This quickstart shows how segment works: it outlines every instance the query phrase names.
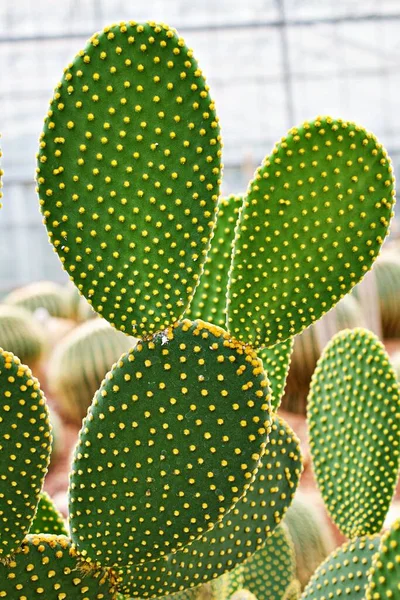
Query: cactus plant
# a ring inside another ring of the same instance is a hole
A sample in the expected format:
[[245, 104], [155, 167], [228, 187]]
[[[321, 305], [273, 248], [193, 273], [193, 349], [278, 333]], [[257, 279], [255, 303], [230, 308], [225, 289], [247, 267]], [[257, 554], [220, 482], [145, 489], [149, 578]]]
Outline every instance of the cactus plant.
[[72, 330], [55, 348], [49, 360], [47, 373], [49, 390], [56, 400], [60, 411], [67, 419], [80, 424], [86, 413], [94, 395], [108, 371], [116, 360], [125, 352], [135, 345], [136, 340], [127, 336], [111, 327], [105, 320], [95, 319], [87, 322]]
[[[122, 356], [103, 382], [90, 408], [82, 428], [72, 468], [70, 492], [70, 521], [72, 538], [80, 552], [109, 566], [133, 564], [162, 556], [181, 547], [198, 536], [223, 517], [245, 492], [256, 474], [259, 460], [264, 452], [270, 425], [270, 393], [261, 362], [253, 350], [231, 339], [224, 330], [201, 321], [184, 320], [161, 335], [138, 343], [129, 353]], [[114, 425], [106, 437], [101, 433], [103, 420], [112, 412]], [[113, 488], [116, 468], [122, 472], [118, 495], [104, 493]], [[86, 495], [81, 492], [89, 487], [92, 510], [88, 512]], [[120, 513], [127, 513], [122, 531], [120, 523]], [[131, 459], [132, 435], [136, 440]], [[235, 435], [230, 434], [230, 428], [235, 428]], [[99, 482], [98, 465], [102, 468]], [[94, 526], [98, 535], [91, 534]]]
[[372, 566], [368, 576], [368, 583], [366, 591], [366, 600], [385, 600], [389, 598], [394, 599], [398, 596], [400, 588], [400, 521], [398, 518], [389, 530], [383, 534], [381, 538], [378, 552], [374, 556], [372, 562]]
[[301, 597], [302, 600], [319, 600], [341, 596], [351, 598], [351, 600], [364, 600], [368, 581], [368, 575], [372, 564], [372, 560], [378, 549], [380, 539], [379, 535], [360, 537], [346, 543], [332, 553], [317, 569]]
[[289, 585], [286, 590], [283, 597], [282, 596], [282, 600], [299, 600], [301, 593], [301, 585], [299, 580], [295, 579], [289, 584]]
[[204, 264], [214, 225], [219, 192], [221, 143], [215, 108], [203, 76], [191, 51], [173, 29], [156, 23], [139, 24], [131, 22], [112, 26], [93, 36], [86, 47], [66, 70], [54, 96], [41, 140], [38, 161], [38, 187], [44, 219], [52, 242], [71, 278], [97, 311], [114, 325], [129, 334], [142, 336], [162, 330], [182, 317], [189, 304]]
[[334, 306], [366, 273], [376, 258], [386, 235], [393, 211], [394, 193], [393, 170], [386, 152], [373, 135], [353, 123], [321, 117], [298, 128], [294, 128], [277, 145], [258, 170], [251, 184], [240, 215], [231, 267], [227, 326], [237, 338], [258, 347], [270, 346], [300, 332]]
[[14, 306], [21, 307], [33, 313], [38, 310], [43, 309], [51, 316], [55, 317], [66, 318], [70, 317], [70, 310], [66, 294], [61, 286], [52, 282], [46, 281], [42, 281], [29, 284], [24, 287], [14, 290], [3, 299], [4, 303]]
[[[94, 36], [66, 70], [52, 100], [39, 145], [37, 180], [41, 206], [50, 240], [71, 278], [96, 311], [117, 329], [140, 338], [136, 346], [118, 358], [96, 392], [81, 429], [70, 476], [69, 499], [70, 536], [30, 533], [50, 452], [50, 430], [45, 402], [37, 383], [15, 357], [4, 352], [0, 364], [0, 440], [7, 459], [1, 468], [0, 597], [22, 600], [44, 597], [48, 600], [77, 599], [154, 598], [168, 594], [191, 600], [214, 588], [220, 597], [245, 588], [259, 600], [287, 600], [298, 596], [293, 547], [282, 520], [297, 487], [301, 469], [299, 442], [287, 424], [274, 414], [283, 392], [293, 336], [312, 323], [339, 301], [372, 266], [388, 229], [394, 197], [392, 168], [386, 152], [373, 135], [351, 123], [321, 117], [289, 132], [265, 160], [242, 200], [219, 201], [221, 143], [218, 121], [205, 79], [187, 45], [168, 25], [127, 23], [114, 24]], [[315, 472], [332, 517], [351, 540], [318, 568], [302, 597], [319, 600], [345, 594], [352, 599], [363, 598], [379, 537], [356, 537], [379, 531], [391, 500], [399, 464], [399, 390], [384, 350], [373, 335], [359, 329], [336, 336], [320, 358], [311, 387], [309, 419]], [[385, 544], [370, 580], [373, 597], [376, 578], [391, 592]]]
[[92, 569], [86, 569], [80, 563], [76, 552], [67, 537], [44, 534], [38, 535], [28, 535], [18, 550], [6, 564], [0, 563], [0, 597], [9, 600], [23, 600], [30, 598], [42, 597], [48, 600], [69, 599], [80, 600], [93, 599], [114, 600], [116, 587], [112, 575], [97, 565], [93, 565]]
[[[3, 175], [4, 174], [2, 169], [0, 165], [0, 209], [2, 208], [2, 204], [1, 200], [3, 195], [2, 191], [3, 183], [2, 179]], [[2, 152], [0, 147], [0, 161], [2, 157]]]
[[11, 353], [0, 349], [0, 450], [2, 454], [2, 460], [0, 464], [0, 561], [17, 550], [29, 529], [35, 514], [40, 492], [49, 462], [51, 449], [51, 435], [48, 411], [43, 394], [40, 389], [38, 381], [33, 377], [31, 371]]
[[119, 573], [121, 577], [121, 589], [133, 597], [146, 598], [175, 593], [189, 587], [204, 583], [225, 573], [243, 562], [262, 546], [280, 522], [292, 500], [297, 487], [302, 468], [299, 441], [294, 433], [285, 421], [279, 417], [275, 416], [272, 423], [270, 438], [256, 478], [245, 495], [227, 515], [210, 531], [181, 550], [161, 560], [123, 569]]
[[27, 310], [16, 306], [9, 306], [5, 304], [0, 305], [0, 347], [18, 356], [23, 363], [29, 365], [33, 370], [42, 357], [46, 344], [45, 338], [38, 324]]
[[30, 535], [35, 534], [39, 535], [42, 534], [63, 535], [67, 536], [68, 532], [65, 525], [64, 520], [49, 495], [45, 492], [41, 492], [35, 516], [29, 531]]
[[316, 478], [329, 512], [343, 533], [350, 538], [380, 532], [394, 492], [400, 464], [400, 430], [399, 425], [400, 403], [399, 387], [388, 356], [383, 346], [374, 334], [362, 329], [342, 331], [332, 338], [321, 356], [312, 380], [308, 407], [310, 434], [310, 444]]

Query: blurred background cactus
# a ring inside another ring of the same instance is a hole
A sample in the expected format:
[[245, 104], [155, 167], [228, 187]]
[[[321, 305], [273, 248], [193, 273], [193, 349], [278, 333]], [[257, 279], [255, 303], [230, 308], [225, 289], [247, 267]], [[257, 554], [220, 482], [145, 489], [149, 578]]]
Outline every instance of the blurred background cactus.
[[[119, 21], [94, 34], [63, 72], [47, 111], [37, 157], [37, 190], [49, 239], [71, 281], [62, 280], [58, 263], [42, 273], [39, 262], [28, 276], [4, 277], [0, 318], [0, 447], [4, 455], [0, 488], [0, 596], [17, 600], [47, 596], [48, 600], [176, 597], [191, 600], [322, 600], [343, 593], [351, 600], [395, 598], [400, 580], [396, 551], [399, 527], [396, 515], [400, 446], [400, 400], [397, 365], [400, 312], [397, 308], [400, 262], [395, 234], [383, 246], [394, 213], [394, 167], [385, 148], [368, 128], [344, 119], [319, 116], [304, 122], [287, 104], [286, 124], [277, 128], [276, 145], [263, 132], [253, 160], [246, 159], [235, 186], [228, 134], [227, 167], [222, 181], [222, 141], [216, 103], [192, 50], [175, 30], [162, 23]], [[290, 31], [284, 4], [277, 2], [281, 31]], [[287, 72], [291, 35], [281, 38]], [[8, 222], [11, 205], [7, 200], [1, 214], [0, 227]], [[286, 78], [285, 98], [290, 98], [291, 79]], [[40, 376], [41, 390], [30, 369]]]

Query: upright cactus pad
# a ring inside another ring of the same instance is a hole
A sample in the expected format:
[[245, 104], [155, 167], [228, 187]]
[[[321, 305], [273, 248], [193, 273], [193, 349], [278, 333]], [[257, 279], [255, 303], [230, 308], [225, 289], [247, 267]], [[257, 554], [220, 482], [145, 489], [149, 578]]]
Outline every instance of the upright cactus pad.
[[0, 563], [0, 599], [13, 600], [114, 600], [116, 591], [115, 578], [111, 572], [95, 566], [90, 570], [81, 564], [75, 550], [66, 536], [44, 535], [28, 535], [15, 555], [5, 564]]
[[258, 351], [257, 353], [263, 364], [270, 383], [272, 395], [271, 404], [274, 411], [278, 410], [285, 390], [286, 380], [288, 373], [293, 347], [293, 339], [289, 339], [284, 342], [279, 343], [271, 348], [265, 348]]
[[243, 201], [243, 197], [232, 195], [226, 198], [221, 196], [218, 205], [218, 216], [213, 238], [202, 275], [189, 309], [187, 316], [194, 319], [199, 318], [225, 328], [226, 322], [226, 310], [228, 286], [228, 277], [236, 224]]
[[44, 396], [39, 387], [38, 381], [32, 377], [31, 371], [16, 358], [13, 354], [0, 349], [0, 452], [1, 456], [0, 467], [0, 561], [15, 552], [29, 530], [36, 511], [40, 493], [49, 462], [51, 450], [51, 436], [48, 412]]
[[325, 600], [336, 598], [347, 598], [351, 600], [364, 600], [368, 578], [368, 574], [371, 567], [373, 557], [379, 546], [379, 536], [361, 537], [346, 543], [332, 553], [317, 569], [302, 595], [300, 600]]
[[57, 399], [59, 408], [67, 418], [80, 424], [86, 413], [95, 393], [99, 387], [106, 374], [121, 355], [135, 345], [136, 340], [114, 329], [105, 321], [101, 319], [91, 320], [72, 330], [56, 347], [49, 361], [48, 368], [48, 385], [53, 397]]
[[175, 593], [183, 589], [203, 583], [222, 575], [244, 561], [263, 545], [266, 538], [270, 536], [283, 517], [293, 498], [301, 473], [301, 455], [298, 439], [284, 420], [274, 415], [269, 441], [256, 478], [245, 495], [214, 529], [210, 531], [181, 550], [161, 560], [121, 569], [121, 589], [132, 597], [149, 598]]
[[395, 600], [399, 597], [400, 591], [400, 519], [397, 519], [389, 530], [382, 535], [378, 553], [373, 557], [372, 566], [369, 576], [368, 585], [366, 593], [366, 600]]
[[68, 318], [70, 315], [70, 309], [68, 299], [62, 286], [52, 282], [46, 281], [41, 281], [29, 284], [10, 293], [3, 301], [7, 304], [21, 307], [33, 313], [37, 310], [42, 309], [46, 310], [51, 317]]
[[40, 359], [45, 348], [46, 342], [39, 325], [28, 311], [16, 306], [5, 305], [0, 305], [0, 347], [1, 347], [19, 357], [24, 364], [28, 364], [32, 367], [34, 363]]
[[243, 586], [255, 595], [258, 600], [282, 600], [287, 588], [295, 576], [295, 559], [294, 550], [288, 533], [284, 525], [279, 525], [271, 537], [267, 539], [263, 547], [259, 550], [246, 561], [243, 566]]
[[341, 531], [350, 538], [380, 532], [393, 495], [399, 470], [400, 416], [400, 404], [399, 389], [395, 374], [382, 344], [374, 334], [363, 329], [345, 330], [334, 336], [319, 359], [312, 381], [309, 399], [309, 414], [310, 445], [316, 479], [329, 512]]
[[336, 304], [366, 273], [377, 256], [388, 230], [394, 204], [394, 179], [389, 157], [384, 149], [372, 134], [352, 123], [321, 117], [293, 129], [277, 145], [258, 170], [251, 184], [240, 215], [230, 276], [228, 326], [234, 336], [257, 347], [270, 346], [300, 332]]
[[162, 556], [183, 546], [211, 527], [235, 504], [252, 482], [265, 447], [269, 430], [270, 393], [261, 362], [251, 348], [232, 340], [224, 330], [201, 321], [185, 320], [157, 336], [139, 343], [127, 354], [123, 355], [107, 376], [95, 397], [82, 428], [73, 466], [70, 490], [70, 519], [72, 538], [82, 553], [107, 565], [129, 565]]
[[65, 525], [63, 517], [55, 506], [51, 498], [46, 492], [41, 492], [40, 498], [36, 513], [31, 527], [29, 531], [30, 534], [40, 534], [69, 535]]
[[179, 319], [188, 307], [206, 258], [214, 224], [219, 193], [221, 144], [217, 116], [205, 80], [192, 52], [174, 30], [163, 24], [130, 22], [110, 26], [94, 36], [68, 67], [56, 89], [42, 135], [38, 160], [37, 180], [43, 215], [51, 241], [68, 273], [98, 313], [124, 332], [141, 337], [161, 330]]

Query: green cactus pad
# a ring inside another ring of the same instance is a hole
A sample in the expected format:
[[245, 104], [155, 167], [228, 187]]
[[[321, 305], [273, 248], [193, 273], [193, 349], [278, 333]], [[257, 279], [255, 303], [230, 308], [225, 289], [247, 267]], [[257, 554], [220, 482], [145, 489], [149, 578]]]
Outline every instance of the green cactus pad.
[[204, 322], [185, 320], [149, 340], [140, 342], [113, 367], [95, 397], [82, 428], [73, 466], [70, 490], [70, 521], [72, 538], [80, 552], [107, 565], [128, 565], [159, 557], [176, 550], [196, 538], [224, 516], [243, 494], [256, 474], [259, 461], [264, 452], [269, 428], [270, 393], [261, 362], [251, 348], [235, 341], [222, 329]]
[[378, 553], [373, 557], [371, 570], [369, 574], [367, 590], [366, 591], [366, 600], [386, 600], [390, 599], [395, 600], [399, 597], [400, 589], [400, 519], [397, 519], [393, 524], [390, 529], [382, 535]]
[[32, 375], [31, 371], [13, 354], [0, 349], [0, 452], [1, 456], [0, 467], [0, 560], [15, 552], [29, 530], [34, 517], [40, 493], [49, 462], [51, 450], [51, 437], [49, 417], [45, 399], [38, 382]]
[[255, 595], [258, 600], [281, 600], [289, 585], [295, 576], [295, 561], [294, 550], [288, 532], [284, 526], [280, 525], [276, 529], [271, 537], [267, 539], [263, 547], [259, 550], [246, 561], [243, 566], [243, 586]]
[[332, 553], [317, 569], [302, 595], [300, 600], [328, 600], [335, 598], [346, 598], [346, 600], [364, 600], [369, 571], [371, 567], [373, 557], [379, 547], [379, 536], [372, 537], [361, 537], [346, 543]]
[[137, 340], [113, 329], [104, 319], [95, 319], [87, 322], [72, 330], [56, 347], [48, 363], [48, 385], [52, 395], [57, 399], [59, 408], [68, 420], [74, 421], [80, 424], [86, 413], [94, 395], [108, 371], [121, 355], [135, 345]]
[[228, 311], [228, 328], [234, 336], [256, 347], [270, 346], [300, 332], [336, 304], [366, 273], [377, 256], [388, 230], [394, 204], [394, 178], [390, 160], [385, 150], [372, 134], [352, 123], [319, 117], [313, 121], [291, 130], [277, 145], [258, 170], [251, 184], [240, 215], [235, 242], [235, 252], [231, 266]]
[[271, 403], [273, 411], [277, 411], [280, 405], [285, 390], [286, 380], [289, 369], [293, 347], [293, 338], [269, 348], [260, 349], [257, 353], [263, 364], [270, 383], [272, 395]]
[[130, 22], [111, 26], [93, 37], [66, 70], [53, 98], [40, 143], [37, 179], [42, 210], [50, 239], [72, 279], [97, 312], [122, 331], [141, 337], [161, 330], [179, 319], [188, 307], [205, 261], [215, 221], [221, 170], [221, 145], [217, 115], [204, 78], [191, 51], [173, 29], [163, 24]]
[[40, 281], [29, 284], [21, 288], [16, 289], [4, 298], [4, 303], [23, 308], [33, 313], [37, 310], [42, 309], [46, 310], [51, 317], [68, 318], [70, 315], [70, 308], [67, 296], [62, 286], [53, 282], [45, 281]]
[[175, 593], [185, 588], [203, 583], [220, 576], [245, 560], [264, 544], [266, 538], [270, 536], [284, 515], [294, 496], [302, 469], [299, 441], [291, 429], [283, 419], [274, 415], [269, 441], [256, 478], [246, 494], [215, 528], [181, 550], [161, 560], [121, 570], [121, 589], [132, 597], [149, 598]]
[[216, 225], [205, 265], [204, 270], [189, 309], [186, 315], [193, 319], [199, 318], [225, 328], [226, 324], [226, 309], [229, 267], [230, 267], [235, 228], [240, 209], [243, 203], [243, 197], [232, 195], [226, 198], [221, 196], [218, 205], [218, 213]]
[[22, 362], [31, 366], [41, 358], [46, 344], [45, 338], [39, 325], [28, 311], [22, 308], [15, 306], [4, 305], [0, 305], [0, 347], [1, 347], [19, 357]]
[[334, 336], [321, 355], [311, 382], [308, 413], [311, 451], [316, 478], [327, 508], [336, 524], [348, 538], [375, 533], [381, 530], [393, 495], [399, 470], [400, 414], [400, 404], [399, 389], [396, 377], [384, 347], [375, 335], [363, 329], [345, 330]]
[[46, 492], [41, 492], [40, 498], [35, 517], [29, 532], [31, 534], [41, 534], [68, 535], [68, 532], [65, 525], [64, 520], [61, 514], [55, 506], [51, 498]]
[[283, 598], [282, 596], [282, 600], [299, 600], [301, 595], [301, 585], [299, 580], [295, 579], [289, 584], [289, 585], [285, 592]]
[[0, 563], [0, 597], [9, 600], [33, 600], [37, 598], [41, 600], [113, 600], [116, 592], [115, 577], [111, 572], [96, 566], [89, 570], [85, 564], [81, 564], [75, 550], [66, 536], [44, 535], [28, 535], [17, 552], [4, 564]]

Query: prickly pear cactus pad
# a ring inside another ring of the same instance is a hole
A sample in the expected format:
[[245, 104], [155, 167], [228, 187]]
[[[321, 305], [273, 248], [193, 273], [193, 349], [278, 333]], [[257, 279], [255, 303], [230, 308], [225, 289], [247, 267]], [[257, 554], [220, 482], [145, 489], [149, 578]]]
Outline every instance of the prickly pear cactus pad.
[[271, 404], [273, 411], [278, 410], [284, 393], [293, 347], [293, 338], [269, 348], [264, 348], [256, 352], [262, 361], [269, 380], [272, 394]]
[[204, 270], [189, 309], [187, 316], [194, 319], [199, 318], [225, 328], [226, 320], [226, 310], [229, 267], [231, 262], [232, 248], [235, 232], [235, 228], [240, 209], [243, 203], [243, 197], [232, 195], [228, 197], [221, 197], [218, 203], [218, 213], [216, 225], [205, 265]]
[[274, 416], [269, 441], [256, 478], [245, 495], [214, 529], [208, 532], [181, 550], [161, 560], [121, 569], [121, 589], [132, 597], [151, 598], [177, 592], [185, 588], [203, 583], [220, 576], [245, 560], [264, 544], [266, 538], [270, 536], [283, 517], [292, 500], [298, 484], [302, 468], [299, 441], [287, 423], [279, 417]]
[[366, 594], [366, 600], [385, 600], [390, 599], [395, 600], [399, 597], [400, 591], [400, 521], [398, 518], [388, 531], [383, 534], [380, 543], [378, 553], [373, 557], [371, 570], [369, 574], [368, 584]]
[[373, 557], [379, 546], [379, 536], [361, 537], [346, 543], [332, 553], [320, 566], [314, 574], [302, 595], [300, 600], [325, 600], [342, 597], [351, 600], [364, 600], [368, 578], [368, 573], [371, 567]]
[[122, 331], [141, 337], [161, 330], [181, 317], [188, 306], [204, 264], [215, 220], [219, 192], [221, 144], [217, 116], [205, 80], [192, 52], [174, 30], [163, 24], [130, 22], [110, 26], [94, 36], [68, 67], [56, 89], [45, 124], [39, 150], [37, 180], [42, 210], [50, 239], [72, 279], [97, 312]]
[[358, 125], [340, 120], [320, 118], [293, 129], [279, 142], [257, 171], [251, 184], [240, 215], [235, 242], [235, 250], [230, 275], [228, 314], [228, 327], [235, 337], [255, 346], [270, 346], [298, 333], [335, 305], [366, 273], [377, 256], [388, 230], [394, 202], [394, 179], [390, 160], [385, 150], [373, 135]]
[[49, 462], [51, 450], [51, 436], [48, 412], [44, 396], [40, 389], [38, 381], [33, 377], [31, 371], [11, 353], [0, 349], [0, 452], [1, 456], [0, 467], [0, 561], [15, 552], [29, 530], [34, 517], [40, 493]]
[[68, 533], [63, 518], [50, 497], [46, 492], [41, 492], [36, 514], [29, 532], [31, 534], [41, 534], [68, 535]]
[[9, 600], [33, 600], [37, 598], [41, 600], [112, 600], [116, 594], [115, 578], [111, 572], [95, 566], [90, 570], [80, 563], [75, 550], [66, 536], [44, 535], [28, 535], [15, 555], [5, 564], [0, 563], [0, 597]]
[[252, 482], [265, 447], [270, 426], [270, 392], [261, 362], [251, 348], [231, 339], [224, 330], [204, 322], [185, 320], [149, 340], [140, 342], [119, 360], [107, 376], [95, 397], [82, 428], [73, 466], [70, 489], [70, 520], [72, 537], [80, 552], [107, 565], [128, 565], [159, 557], [176, 550], [197, 537], [222, 518]]
[[243, 586], [255, 595], [258, 600], [281, 600], [288, 586], [295, 577], [295, 561], [294, 550], [288, 532], [284, 526], [280, 525], [276, 529], [271, 537], [267, 539], [263, 547], [259, 550], [246, 561], [243, 566]]
[[238, 567], [216, 579], [211, 582], [212, 597], [218, 600], [228, 600], [235, 593], [241, 589], [243, 589], [243, 566], [239, 565]]
[[375, 335], [364, 329], [345, 330], [334, 336], [321, 355], [311, 383], [308, 410], [310, 445], [316, 479], [327, 508], [336, 524], [348, 538], [380, 532], [393, 495], [399, 471], [400, 413], [399, 389], [396, 377], [384, 347]]

